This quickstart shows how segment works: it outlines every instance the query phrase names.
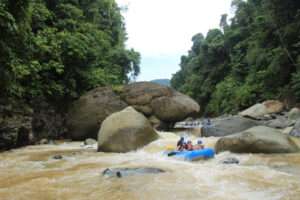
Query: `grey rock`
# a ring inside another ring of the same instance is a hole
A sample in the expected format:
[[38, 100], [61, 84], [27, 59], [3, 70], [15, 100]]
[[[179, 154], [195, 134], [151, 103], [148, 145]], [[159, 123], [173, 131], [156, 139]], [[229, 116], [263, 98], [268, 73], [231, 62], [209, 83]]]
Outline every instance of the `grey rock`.
[[288, 127], [292, 125], [293, 125], [294, 122], [291, 121], [286, 118], [287, 117], [281, 116], [277, 116], [277, 118], [273, 120], [271, 120], [264, 122], [264, 126], [265, 125], [269, 127], [279, 129], [283, 129]]
[[239, 115], [243, 116], [247, 116], [253, 118], [257, 118], [262, 117], [269, 114], [279, 113], [283, 111], [284, 107], [284, 105], [282, 102], [274, 100], [267, 100], [269, 101], [264, 101], [266, 102], [256, 104], [249, 108], [239, 113]]
[[258, 125], [260, 124], [256, 121], [238, 116], [229, 116], [229, 117], [213, 120], [212, 119], [212, 124], [209, 126], [204, 126], [202, 129], [202, 136], [207, 137], [213, 136], [220, 137], [234, 134], [245, 130]]
[[229, 158], [225, 158], [222, 162], [224, 164], [239, 164], [239, 160], [237, 158], [231, 157], [227, 157]]
[[151, 174], [155, 174], [164, 173], [165, 171], [161, 169], [157, 168], [111, 168], [113, 169], [107, 168], [102, 173], [103, 176], [110, 177], [115, 177], [120, 178], [130, 176], [140, 175]]
[[64, 157], [61, 155], [55, 155], [54, 154], [53, 159], [62, 159]]

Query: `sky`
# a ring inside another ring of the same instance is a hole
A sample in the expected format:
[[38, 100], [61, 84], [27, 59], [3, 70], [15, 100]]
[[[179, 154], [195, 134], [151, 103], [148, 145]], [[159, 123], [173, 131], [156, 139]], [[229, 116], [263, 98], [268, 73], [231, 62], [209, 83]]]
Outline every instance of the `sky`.
[[128, 37], [127, 48], [133, 48], [141, 54], [141, 73], [137, 79], [139, 81], [149, 81], [155, 79], [167, 78], [169, 79], [180, 69], [179, 65], [181, 56], [186, 55], [192, 44], [191, 40], [192, 36], [198, 33], [206, 34], [209, 29], [218, 28], [221, 16], [223, 13], [231, 14], [231, 0], [117, 0], [118, 6], [127, 6], [127, 11], [122, 12], [125, 20]]

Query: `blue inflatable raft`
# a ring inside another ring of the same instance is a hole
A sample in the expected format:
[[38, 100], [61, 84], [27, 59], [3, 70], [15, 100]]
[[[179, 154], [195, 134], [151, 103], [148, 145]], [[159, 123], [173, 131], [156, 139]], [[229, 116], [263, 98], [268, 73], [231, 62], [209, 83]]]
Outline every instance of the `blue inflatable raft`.
[[183, 159], [189, 161], [193, 161], [201, 159], [206, 159], [213, 158], [215, 154], [215, 151], [211, 148], [205, 148], [205, 149], [189, 151], [172, 151], [167, 153], [168, 156], [170, 156]]

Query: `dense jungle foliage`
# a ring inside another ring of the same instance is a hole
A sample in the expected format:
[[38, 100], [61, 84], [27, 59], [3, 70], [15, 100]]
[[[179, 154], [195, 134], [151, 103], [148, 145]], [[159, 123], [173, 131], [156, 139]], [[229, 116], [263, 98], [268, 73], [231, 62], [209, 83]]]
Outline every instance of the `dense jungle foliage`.
[[181, 70], [174, 75], [171, 82], [173, 87], [195, 98], [200, 104], [205, 113], [218, 114], [237, 111], [258, 102], [268, 99], [280, 99], [291, 95], [296, 99], [300, 100], [300, 0], [250, 0], [246, 1], [240, 0], [234, 0], [231, 5], [235, 11], [235, 15], [228, 24], [227, 15], [222, 16], [219, 29], [210, 30], [205, 37], [201, 34], [195, 35], [192, 39], [193, 45], [187, 56], [182, 56], [181, 61]]
[[114, 0], [0, 0], [0, 88], [1, 98], [22, 99], [31, 100], [37, 97], [42, 97], [48, 101], [55, 102], [63, 100], [65, 102], [77, 97], [84, 92], [97, 86], [122, 84], [139, 75], [139, 68], [140, 54], [132, 50], [125, 49], [126, 33], [120, 9]]

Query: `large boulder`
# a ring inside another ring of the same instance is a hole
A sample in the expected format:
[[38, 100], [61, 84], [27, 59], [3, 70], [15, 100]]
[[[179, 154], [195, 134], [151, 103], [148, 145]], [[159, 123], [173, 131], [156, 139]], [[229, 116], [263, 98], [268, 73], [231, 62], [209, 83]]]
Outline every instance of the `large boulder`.
[[154, 83], [148, 82], [137, 82], [125, 86], [121, 92], [121, 98], [129, 105], [133, 107], [138, 111], [149, 117], [154, 116], [161, 121], [167, 123], [172, 123], [183, 120], [188, 117], [196, 114], [200, 111], [200, 107], [194, 100], [187, 96], [178, 92], [171, 88]]
[[183, 120], [189, 116], [191, 116], [196, 114], [200, 111], [200, 107], [194, 100], [187, 96], [177, 92], [171, 97], [163, 97], [157, 98], [152, 101], [151, 105], [156, 116], [163, 121], [170, 122], [175, 122]]
[[239, 115], [247, 117], [256, 118], [258, 118], [268, 114], [278, 113], [282, 112], [284, 108], [284, 104], [282, 102], [274, 100], [269, 100], [262, 103], [256, 104], [249, 108], [239, 113]]
[[240, 133], [219, 139], [216, 145], [216, 151], [218, 152], [225, 151], [229, 151], [237, 153], [291, 153], [299, 151], [299, 148], [293, 140], [287, 135], [282, 134], [280, 131], [272, 128], [261, 126], [257, 126]]
[[230, 116], [228, 117], [222, 118], [220, 119], [212, 120], [212, 124], [209, 126], [204, 126], [202, 129], [202, 136], [207, 137], [213, 136], [220, 137], [221, 137], [237, 133], [248, 129], [252, 127], [260, 125], [256, 121], [238, 116]]
[[98, 151], [109, 152], [126, 152], [130, 151], [135, 150], [157, 139], [158, 135], [152, 127], [150, 123], [145, 116], [138, 112], [132, 107], [128, 107], [120, 112], [118, 112], [113, 114], [106, 118], [102, 124], [101, 128], [98, 134]]
[[110, 87], [100, 87], [90, 91], [82, 96], [78, 100], [74, 102], [68, 114], [67, 124], [68, 126], [68, 130], [72, 139], [77, 140], [82, 140], [88, 138], [97, 138], [97, 134], [103, 120], [110, 115], [115, 112], [117, 112], [127, 107], [127, 104], [123, 101], [122, 101], [118, 95], [116, 95]]

